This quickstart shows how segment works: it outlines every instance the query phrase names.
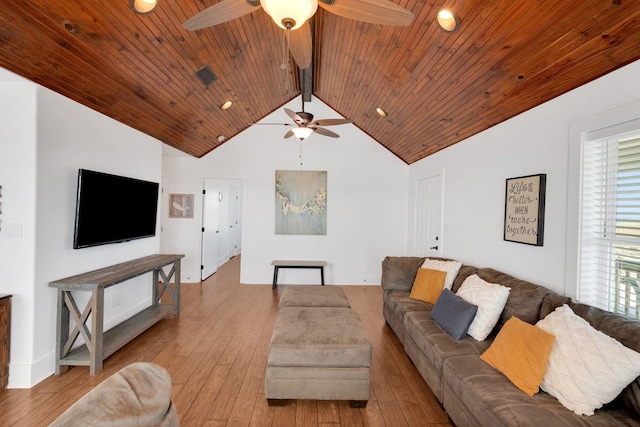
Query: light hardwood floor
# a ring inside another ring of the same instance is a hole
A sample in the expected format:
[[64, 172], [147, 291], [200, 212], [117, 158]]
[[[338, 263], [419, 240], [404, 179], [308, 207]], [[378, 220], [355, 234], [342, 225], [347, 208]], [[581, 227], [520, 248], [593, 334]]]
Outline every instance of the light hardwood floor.
[[149, 361], [165, 367], [171, 374], [173, 385], [172, 394], [182, 426], [391, 426], [450, 426], [447, 416], [418, 372], [406, 356], [398, 339], [383, 320], [381, 288], [377, 286], [343, 286], [353, 307], [359, 314], [373, 348], [373, 361], [371, 369], [371, 396], [366, 408], [351, 409], [346, 401], [289, 401], [284, 407], [269, 407], [264, 396], [264, 376], [268, 347], [277, 313], [276, 309], [283, 286], [273, 291], [270, 285], [243, 285], [239, 283], [239, 257], [235, 257], [220, 268], [216, 274], [199, 284], [183, 284], [181, 290], [181, 312], [179, 316], [165, 318], [105, 361], [103, 370], [94, 377], [89, 376], [88, 367], [73, 367], [62, 375], [49, 377], [31, 389], [13, 389], [0, 392], [0, 426], [46, 426], [79, 398], [114, 372], [135, 361]]

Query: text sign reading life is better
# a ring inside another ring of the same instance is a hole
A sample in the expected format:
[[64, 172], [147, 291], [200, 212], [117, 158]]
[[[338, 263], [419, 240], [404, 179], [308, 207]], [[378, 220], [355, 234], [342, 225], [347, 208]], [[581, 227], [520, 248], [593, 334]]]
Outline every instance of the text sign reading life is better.
[[544, 224], [544, 216], [546, 181], [546, 173], [529, 176], [507, 179], [506, 184], [505, 211], [504, 240], [539, 246], [543, 246]]

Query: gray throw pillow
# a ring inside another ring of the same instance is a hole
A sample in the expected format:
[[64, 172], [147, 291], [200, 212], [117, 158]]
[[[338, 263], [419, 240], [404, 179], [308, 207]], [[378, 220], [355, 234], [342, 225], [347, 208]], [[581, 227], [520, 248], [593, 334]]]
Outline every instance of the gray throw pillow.
[[432, 310], [432, 319], [454, 339], [458, 341], [466, 335], [470, 325], [475, 317], [478, 307], [464, 300], [448, 289], [443, 289]]

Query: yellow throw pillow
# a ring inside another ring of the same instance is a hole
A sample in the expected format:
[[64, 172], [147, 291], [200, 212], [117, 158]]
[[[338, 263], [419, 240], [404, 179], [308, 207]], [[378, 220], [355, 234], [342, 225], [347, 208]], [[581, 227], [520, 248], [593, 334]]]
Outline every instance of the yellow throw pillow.
[[547, 362], [554, 342], [555, 336], [533, 325], [527, 323], [513, 316], [504, 325], [489, 348], [479, 358], [484, 361], [502, 373], [516, 386], [531, 397], [538, 392], [547, 368]]
[[435, 304], [444, 287], [445, 279], [447, 273], [443, 271], [423, 268], [419, 268], [411, 290], [410, 297]]

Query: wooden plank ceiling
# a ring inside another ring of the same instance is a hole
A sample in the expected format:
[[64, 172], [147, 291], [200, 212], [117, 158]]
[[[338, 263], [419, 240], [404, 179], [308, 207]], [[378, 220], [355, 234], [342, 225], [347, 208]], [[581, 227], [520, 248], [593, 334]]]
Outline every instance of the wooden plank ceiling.
[[[412, 163], [640, 58], [640, 0], [447, 0], [439, 1], [393, 0], [417, 16], [408, 28], [368, 24], [335, 16], [319, 8], [312, 22], [314, 31], [313, 94], [407, 163]], [[283, 54], [283, 33], [262, 9], [219, 26], [188, 32], [180, 24], [217, 0], [159, 0], [159, 6], [149, 15], [133, 14], [127, 0], [12, 0], [0, 4], [0, 66], [10, 70], [194, 156], [201, 157], [221, 144], [219, 134], [228, 140], [301, 93], [297, 67]], [[457, 33], [445, 33], [435, 25], [436, 11], [445, 5], [457, 13], [461, 23]], [[204, 65], [209, 65], [218, 78], [206, 87], [193, 73]], [[235, 104], [224, 112], [218, 107], [229, 99]], [[375, 114], [376, 106], [388, 111], [386, 119]]]

